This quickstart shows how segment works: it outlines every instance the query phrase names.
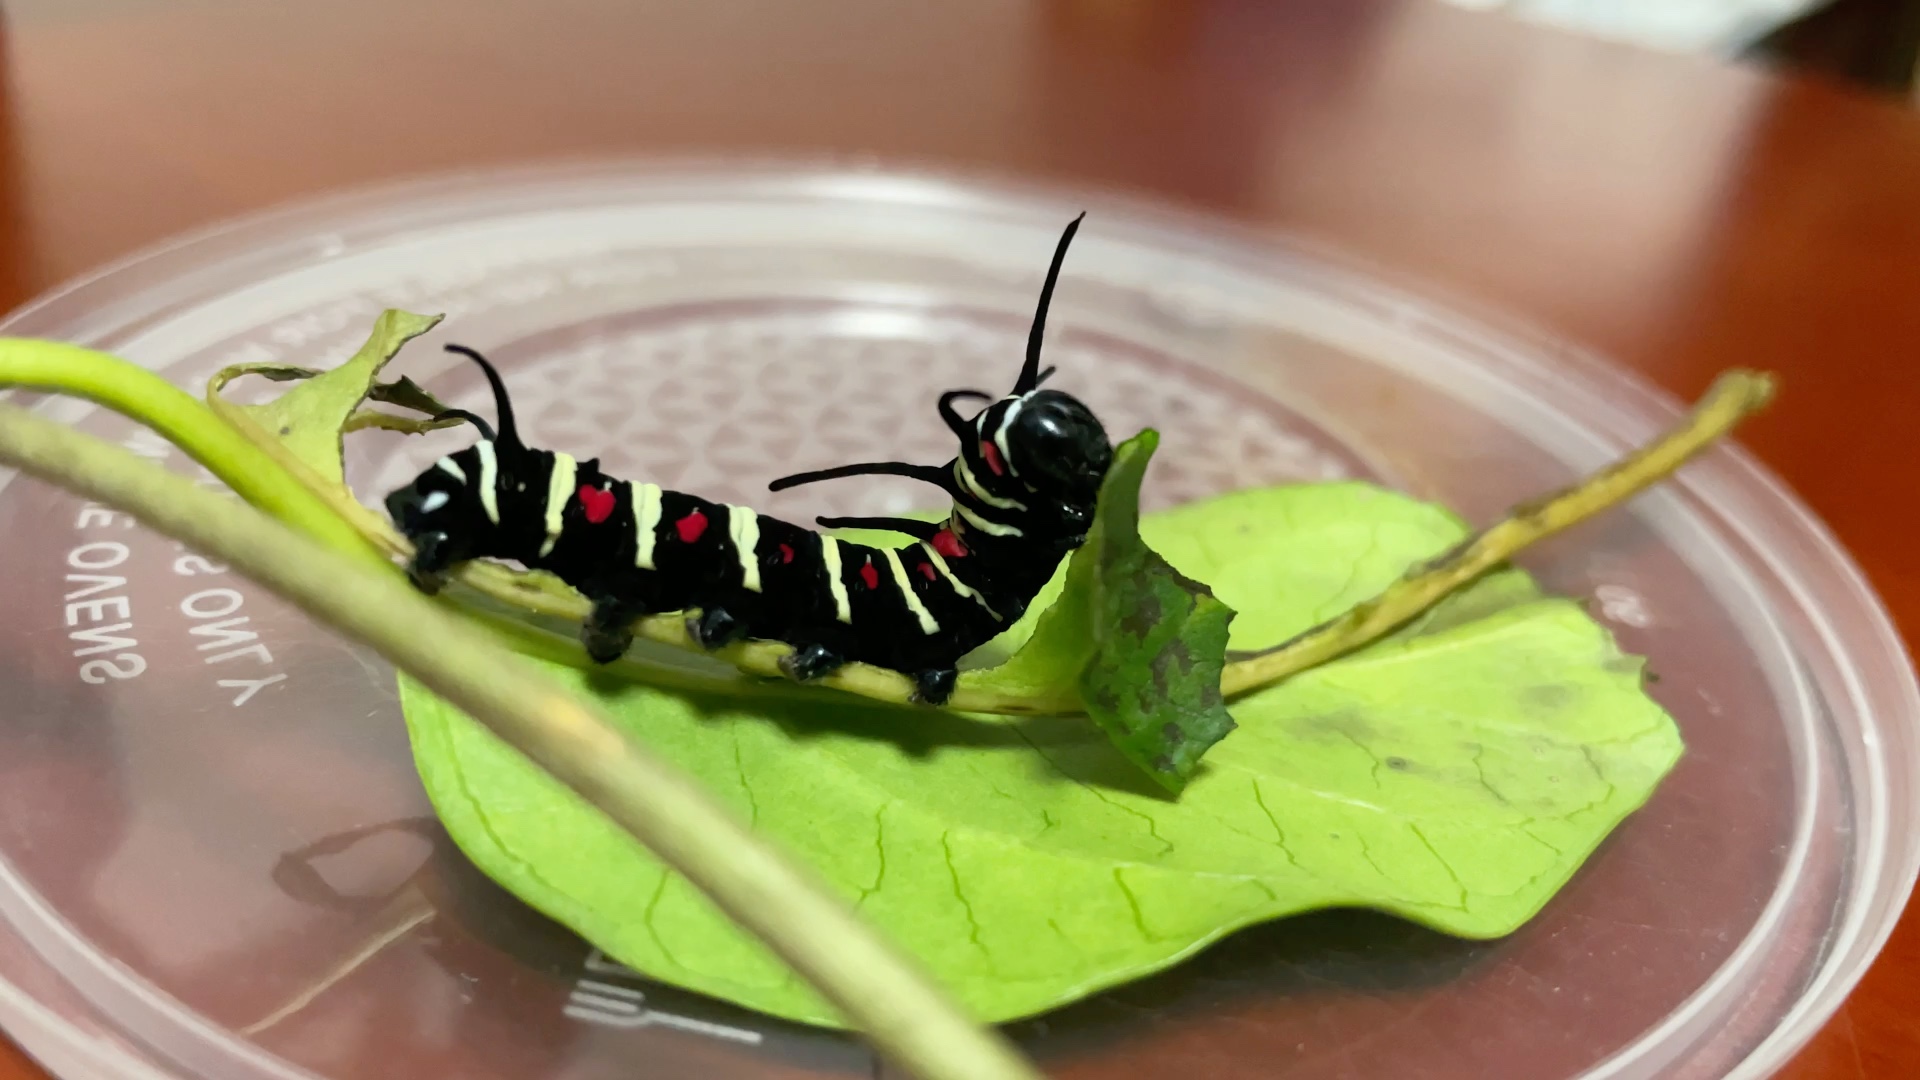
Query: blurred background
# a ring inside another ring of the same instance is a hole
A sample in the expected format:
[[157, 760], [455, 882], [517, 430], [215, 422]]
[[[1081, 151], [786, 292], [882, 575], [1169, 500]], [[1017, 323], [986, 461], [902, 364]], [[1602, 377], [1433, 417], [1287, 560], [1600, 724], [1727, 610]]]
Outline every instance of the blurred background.
[[1458, 7], [1506, 13], [1519, 18], [1657, 49], [1781, 61], [1826, 72], [1878, 88], [1912, 94], [1915, 88], [1916, 61], [1920, 56], [1920, 4], [1906, 0], [1548, 0], [1446, 0]]
[[[1445, 294], [1506, 312], [1611, 359], [1683, 399], [1734, 363], [1783, 372], [1792, 401], [1742, 437], [1834, 527], [1912, 635], [1920, 624], [1919, 502], [1888, 495], [1912, 485], [1920, 370], [1907, 359], [1920, 328], [1920, 119], [1914, 115], [1918, 0], [829, 0], [0, 0], [0, 311], [148, 244], [273, 205], [405, 176], [607, 154], [803, 153], [846, 163], [976, 170], [1154, 198], [1317, 243]], [[1920, 920], [1909, 920], [1877, 972], [1807, 1053], [1792, 1080], [1907, 1078], [1920, 1055]], [[1222, 1018], [1217, 1029], [1158, 1029], [1114, 1052], [1139, 1062], [1213, 1052], [1234, 1031], [1269, 1039], [1276, 1053], [1320, 1053], [1283, 1026]], [[1400, 1017], [1372, 986], [1353, 991], [1370, 1043]], [[1647, 955], [1675, 956], [1671, 904], [1644, 925]], [[1437, 1041], [1467, 1028], [1408, 996]], [[1547, 947], [1569, 957], [1588, 947], [1577, 934], [1548, 936]], [[1512, 993], [1556, 982], [1521, 964]], [[1741, 781], [1747, 797], [1773, 807], [1778, 790]], [[31, 1075], [9, 1064], [0, 1042], [0, 1080]], [[404, 1028], [406, 1012], [369, 1021]], [[1605, 1025], [1630, 1021], [1589, 1007]]]
[[[1878, 89], [1910, 95], [1916, 94], [1916, 71], [1920, 69], [1920, 0], [1439, 0], [1456, 8], [1498, 13], [1530, 23], [1664, 51], [1773, 62], [1832, 75]], [[13, 19], [74, 20], [169, 6], [272, 7], [277, 0], [0, 0], [0, 11]], [[1109, 6], [1125, 9], [1139, 6], [1130, 1]]]

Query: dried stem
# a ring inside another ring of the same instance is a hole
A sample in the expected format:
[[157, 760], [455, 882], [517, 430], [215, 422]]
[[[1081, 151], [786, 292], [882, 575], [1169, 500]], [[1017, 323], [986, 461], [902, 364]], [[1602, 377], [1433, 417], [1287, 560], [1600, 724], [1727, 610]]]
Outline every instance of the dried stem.
[[1234, 658], [1223, 673], [1222, 693], [1232, 695], [1263, 687], [1356, 650], [1394, 631], [1531, 545], [1620, 504], [1668, 476], [1771, 400], [1775, 382], [1767, 374], [1736, 370], [1723, 374], [1681, 426], [1569, 488], [1517, 506], [1510, 515], [1435, 559], [1415, 567], [1379, 595], [1282, 644], [1261, 652]]

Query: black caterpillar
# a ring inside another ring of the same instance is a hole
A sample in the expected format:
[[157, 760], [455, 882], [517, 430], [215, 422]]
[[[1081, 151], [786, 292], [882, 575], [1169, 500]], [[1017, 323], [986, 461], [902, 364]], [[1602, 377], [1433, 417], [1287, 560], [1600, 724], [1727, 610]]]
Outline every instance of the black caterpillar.
[[[817, 518], [821, 526], [881, 528], [916, 538], [916, 544], [890, 550], [846, 542], [742, 508], [604, 476], [597, 462], [527, 447], [519, 439], [503, 380], [482, 355], [461, 346], [446, 347], [480, 364], [496, 398], [498, 434], [474, 414], [455, 409], [441, 415], [470, 421], [484, 436], [476, 445], [443, 458], [386, 499], [388, 513], [417, 549], [408, 571], [417, 585], [432, 593], [457, 563], [480, 557], [507, 559], [554, 573], [593, 602], [581, 639], [594, 660], [608, 663], [628, 650], [635, 617], [687, 609], [690, 633], [708, 649], [748, 636], [790, 643], [782, 669], [798, 682], [817, 678], [852, 660], [911, 674], [921, 702], [943, 704], [955, 684], [957, 660], [1017, 620], [1066, 555], [1083, 543], [1113, 451], [1102, 425], [1080, 401], [1060, 391], [1038, 389], [1054, 370], [1038, 368], [1047, 309], [1067, 248], [1081, 221], [1076, 217], [1058, 242], [1029, 335], [1025, 363], [1010, 395], [997, 400], [978, 390], [952, 390], [939, 398], [939, 414], [960, 441], [959, 455], [940, 468], [897, 462], [855, 464], [776, 479], [771, 491], [832, 478], [873, 474], [902, 475], [937, 485], [953, 497], [953, 511], [943, 524], [896, 518]], [[954, 411], [956, 399], [993, 401], [970, 420]]]

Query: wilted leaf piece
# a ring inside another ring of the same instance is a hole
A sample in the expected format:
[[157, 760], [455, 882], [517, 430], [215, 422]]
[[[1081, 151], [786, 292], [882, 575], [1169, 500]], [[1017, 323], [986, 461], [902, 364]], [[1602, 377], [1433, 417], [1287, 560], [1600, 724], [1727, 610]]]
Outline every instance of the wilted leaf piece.
[[[1231, 703], [1239, 728], [1218, 744], [1177, 800], [1154, 787], [1085, 717], [991, 717], [808, 701], [726, 700], [571, 677], [647, 743], [702, 778], [758, 829], [804, 859], [988, 1021], [1027, 1016], [1165, 967], [1240, 926], [1328, 906], [1374, 907], [1462, 937], [1502, 936], [1533, 916], [1622, 818], [1641, 805], [1682, 752], [1674, 722], [1641, 690], [1639, 668], [1575, 602], [1542, 598], [1521, 574], [1493, 575], [1377, 645]], [[652, 976], [779, 1016], [828, 1025], [837, 1021], [814, 995], [679, 879], [550, 779], [415, 684], [402, 682], [402, 698], [426, 788], [456, 841], [487, 874], [622, 961]], [[1144, 519], [1143, 540], [1242, 614], [1231, 625], [1234, 648], [1270, 646], [1339, 612], [1460, 539], [1466, 530], [1446, 512], [1365, 485], [1339, 484], [1243, 492]], [[1039, 639], [1058, 609], [1021, 626]]]
[[[1085, 709], [1125, 756], [1165, 788], [1179, 793], [1206, 751], [1235, 727], [1224, 705], [1219, 685], [1233, 612], [1206, 587], [1179, 573], [1139, 537], [1139, 491], [1148, 459], [1158, 443], [1157, 433], [1149, 431], [1120, 446], [1101, 494], [1098, 517], [1084, 546], [1073, 555], [1065, 588], [1073, 609], [1085, 615], [1079, 634], [1091, 647], [1076, 680]], [[1085, 599], [1071, 595], [1084, 589]]]
[[[377, 375], [406, 342], [427, 332], [441, 321], [442, 316], [426, 316], [390, 309], [378, 316], [369, 339], [346, 363], [316, 375], [294, 367], [251, 367], [223, 373], [210, 384], [209, 400], [221, 411], [239, 414], [323, 480], [333, 485], [344, 486], [342, 436], [363, 401], [375, 392]], [[258, 374], [276, 381], [305, 380], [270, 402], [258, 405], [236, 405], [218, 398], [217, 390], [236, 374]], [[380, 387], [383, 400], [415, 405], [433, 400], [410, 381]]]
[[1176, 571], [1140, 537], [1138, 500], [1147, 465], [1159, 439], [1150, 429], [1119, 445], [1103, 486], [1088, 539], [1031, 607], [1042, 614], [1022, 621], [1034, 629], [1002, 664], [969, 673], [966, 685], [1082, 707], [1126, 757], [1167, 790], [1179, 792], [1205, 752], [1234, 727], [1219, 694], [1229, 623], [1234, 613], [1201, 584]]

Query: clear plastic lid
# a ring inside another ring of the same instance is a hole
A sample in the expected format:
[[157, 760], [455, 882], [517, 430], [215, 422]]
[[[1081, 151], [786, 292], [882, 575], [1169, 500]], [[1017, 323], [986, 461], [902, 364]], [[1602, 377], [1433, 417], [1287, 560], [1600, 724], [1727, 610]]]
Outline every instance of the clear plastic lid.
[[[1673, 421], [1676, 404], [1592, 357], [1459, 315], [1293, 245], [1147, 205], [945, 178], [778, 167], [624, 164], [464, 176], [357, 194], [221, 228], [124, 262], [16, 313], [0, 332], [77, 341], [134, 359], [197, 391], [217, 367], [256, 360], [323, 366], [345, 357], [387, 306], [449, 315], [397, 368], [452, 400], [479, 401], [479, 386], [436, 347], [449, 338], [485, 348], [514, 379], [523, 429], [617, 472], [794, 515], [900, 510], [911, 489], [885, 480], [767, 496], [766, 479], [816, 463], [939, 454], [947, 435], [926, 418], [931, 394], [1019, 354], [1043, 262], [1067, 217], [1090, 210], [1055, 304], [1053, 354], [1112, 430], [1162, 430], [1146, 501], [1158, 507], [1244, 486], [1359, 475], [1484, 520], [1594, 467]], [[98, 508], [24, 478], [0, 479], [0, 526], [10, 570], [0, 583], [0, 924], [0, 1023], [63, 1077], [369, 1077], [417, 1076], [773, 1078], [888, 1075], [856, 1038], [782, 1023], [633, 977], [469, 868], [436, 824], [413, 772], [390, 669], [249, 584]], [[1522, 561], [1553, 590], [1579, 597], [1661, 677], [1650, 689], [1681, 723], [1689, 752], [1646, 808], [1625, 823], [1538, 918], [1504, 941], [1460, 942], [1380, 916], [1331, 911], [1240, 932], [1172, 970], [1009, 1028], [1054, 1076], [1539, 1078], [1760, 1076], [1785, 1060], [1835, 1009], [1893, 928], [1920, 862], [1916, 833], [1916, 685], [1900, 641], [1857, 569], [1806, 509], [1743, 452], [1721, 447], [1628, 508], [1551, 542]], [[350, 477], [370, 501], [444, 447], [372, 434], [351, 446]], [[163, 455], [126, 420], [70, 401], [44, 400], [44, 411]]]

